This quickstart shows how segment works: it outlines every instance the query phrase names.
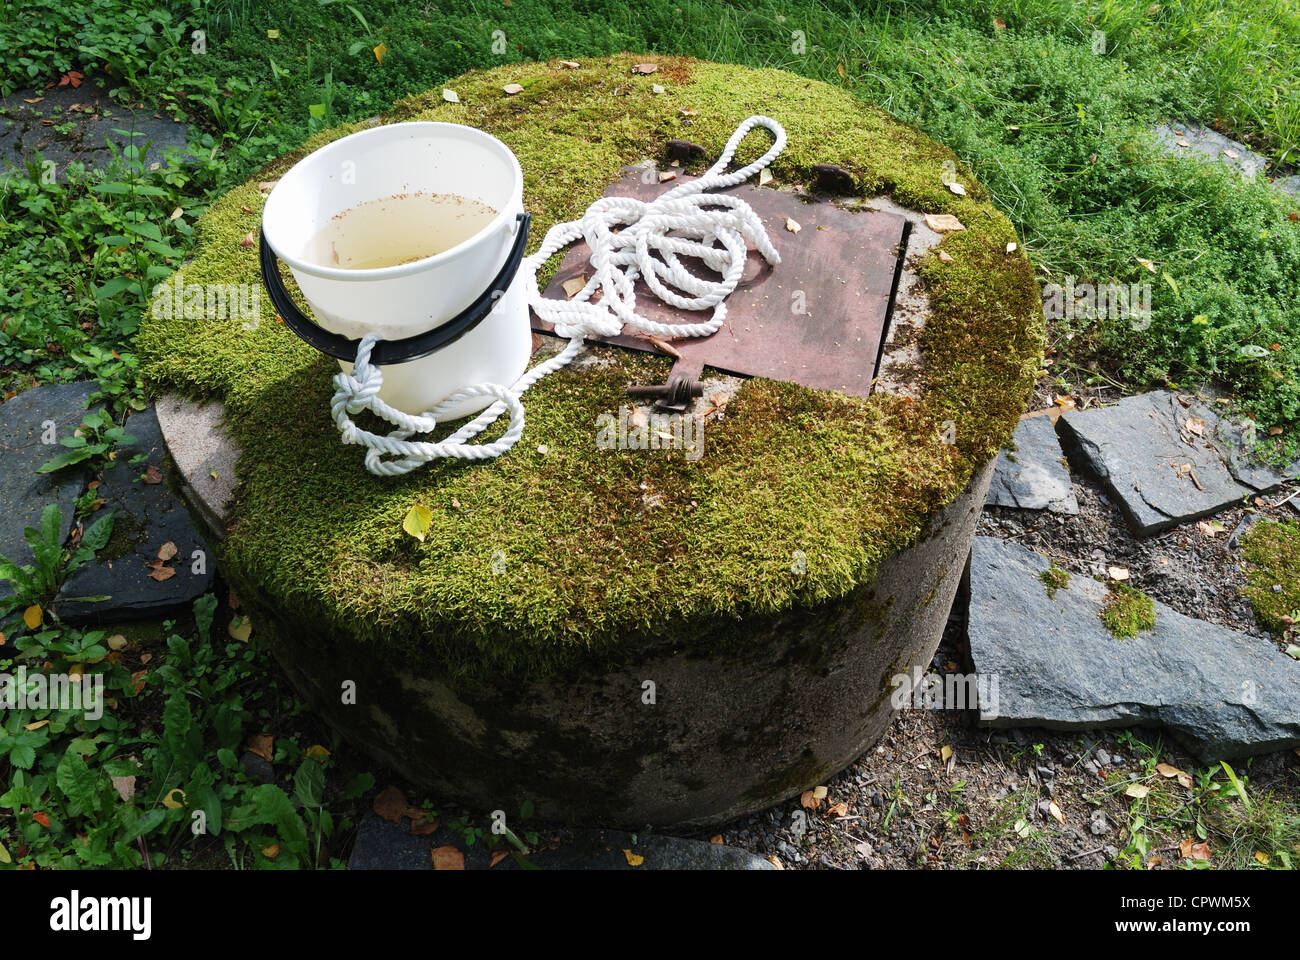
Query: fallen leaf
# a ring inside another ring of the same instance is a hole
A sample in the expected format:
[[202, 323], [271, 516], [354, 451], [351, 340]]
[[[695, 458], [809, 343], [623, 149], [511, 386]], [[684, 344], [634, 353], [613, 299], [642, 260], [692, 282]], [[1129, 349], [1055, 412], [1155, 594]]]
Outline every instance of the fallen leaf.
[[955, 261], [954, 257], [946, 251], [941, 249], [938, 253], [938, 257], [941, 262], [950, 263]]
[[775, 855], [769, 855], [767, 858], [768, 862], [771, 863], [776, 870], [783, 870], [785, 869], [782, 863]]
[[40, 729], [50, 723], [49, 719], [44, 719], [23, 725], [23, 729], [27, 731], [34, 731]]
[[146, 576], [158, 582], [164, 582], [175, 576], [176, 572], [174, 568], [162, 566], [157, 566]]
[[575, 61], [559, 60], [559, 65], [567, 69], [580, 69], [580, 63]]
[[995, 31], [1001, 31], [1007, 28], [1006, 22], [1000, 17], [994, 17], [993, 24]]
[[1274, 425], [1276, 426], [1270, 426], [1268, 430], [1268, 436], [1280, 436], [1283, 432], [1283, 427]]
[[946, 763], [953, 755], [953, 748], [949, 745], [945, 745], [941, 748], [940, 753], [941, 759]]
[[245, 205], [241, 205], [240, 209], [242, 213], [249, 215], [253, 214], [254, 212], [252, 209]]
[[228, 635], [233, 639], [239, 642], [247, 643], [251, 635], [252, 626], [250, 618], [246, 616], [238, 616], [233, 617], [228, 627]]
[[658, 64], [652, 63], [643, 63], [635, 65], [632, 69], [633, 73], [648, 75], [654, 73], [659, 69]]
[[1108, 574], [1112, 580], [1119, 582], [1125, 581], [1130, 578], [1130, 572], [1127, 568], [1115, 566], [1110, 566], [1108, 569]]
[[1049, 803], [1049, 814], [1059, 823], [1064, 825], [1065, 821], [1065, 816], [1054, 800]]
[[489, 865], [489, 869], [496, 866], [500, 862], [508, 857], [508, 853], [503, 850], [497, 850], [492, 853]]
[[947, 184], [948, 189], [954, 194], [960, 196], [966, 196], [966, 189], [960, 182], [951, 182]]
[[382, 64], [384, 55], [386, 54], [387, 50], [386, 44], [382, 43], [375, 46], [372, 51], [378, 63]]
[[1181, 856], [1186, 859], [1206, 861], [1211, 859], [1210, 847], [1208, 842], [1193, 842], [1190, 838], [1186, 838], [1180, 842], [1179, 848]]
[[848, 815], [848, 805], [844, 802], [840, 802], [829, 808], [826, 815], [833, 815], [839, 818], [844, 817]]
[[269, 191], [278, 184], [278, 179], [273, 181], [267, 181], [259, 182], [258, 186], [260, 191]]
[[[166, 794], [162, 801], [163, 806], [168, 809], [177, 809], [182, 807], [186, 798], [184, 791], [179, 788], [175, 788]], [[176, 798], [179, 794], [179, 799]]]
[[262, 849], [261, 853], [268, 859], [276, 859], [280, 852], [280, 845], [277, 843]]
[[802, 229], [800, 224], [791, 218], [787, 217], [785, 220], [785, 229], [790, 232], [796, 234]]
[[173, 221], [179, 218], [183, 215], [183, 209], [180, 207], [176, 207], [169, 216], [169, 221]]
[[1270, 857], [1268, 854], [1261, 851], [1254, 851], [1254, 859], [1262, 865], [1267, 866], [1270, 862]]
[[47, 813], [43, 812], [35, 812], [33, 815], [33, 819], [44, 827], [49, 828], [50, 826], [50, 819]]
[[135, 793], [135, 787], [136, 777], [133, 775], [129, 776], [117, 776], [111, 777], [112, 785], [120, 797], [125, 802], [131, 802]]
[[1018, 248], [1018, 244], [1015, 242], [1008, 242], [1004, 251], [1008, 254], [1014, 253]]
[[524, 88], [521, 84], [515, 83], [511, 83], [506, 85], [502, 88], [504, 93], [508, 95], [515, 95], [523, 92]]
[[763, 168], [759, 174], [759, 187], [763, 186], [772, 181], [774, 178], [771, 172], [768, 168]]
[[110, 650], [117, 651], [124, 649], [127, 644], [126, 638], [121, 634], [117, 634], [108, 638], [106, 642]]
[[666, 88], [658, 83], [652, 84], [652, 93], [656, 95], [661, 95], [666, 92]]
[[1181, 147], [1186, 148], [1190, 147], [1191, 145], [1187, 140], [1183, 139], [1179, 139], [1176, 144]]
[[458, 104], [460, 102], [458, 94], [454, 91], [446, 88], [442, 89], [442, 99], [447, 102]]
[[35, 630], [40, 626], [42, 619], [42, 608], [38, 605], [31, 605], [24, 610], [23, 617], [24, 624], [31, 630]]
[[943, 233], [961, 231], [966, 229], [956, 216], [949, 214], [925, 214], [925, 221], [928, 228], [937, 233]]
[[1139, 258], [1135, 258], [1139, 264], [1146, 268], [1149, 272], [1154, 273], [1158, 271], [1154, 263], [1150, 260], [1138, 257]]
[[25, 103], [32, 104], [42, 102], [44, 98], [42, 97], [30, 98], [32, 99], [24, 98]]
[[[441, 822], [437, 819], [429, 820], [412, 818], [411, 822], [410, 833], [417, 836], [429, 835], [437, 831]], [[418, 812], [423, 814], [423, 810]]]
[[0, 864], [12, 864], [12, 857], [6, 846], [0, 841]]
[[394, 823], [399, 823], [402, 817], [408, 809], [408, 802], [402, 791], [395, 786], [389, 785], [373, 799], [372, 808], [377, 816]]
[[1197, 436], [1203, 436], [1205, 425], [1203, 418], [1197, 417], [1190, 417], [1185, 421], [1184, 425], [1189, 432]]
[[630, 866], [635, 867], [642, 865], [644, 862], [644, 858], [642, 855], [634, 854], [630, 849], [624, 848], [623, 851], [627, 862]]
[[814, 811], [818, 808], [820, 801], [814, 795], [813, 791], [809, 790], [801, 794], [800, 803], [803, 808]]
[[159, 547], [157, 554], [157, 558], [164, 562], [170, 560], [176, 556], [178, 551], [174, 542], [168, 541]]
[[719, 834], [710, 838], [710, 843], [720, 845], [724, 843], [723, 835]]
[[423, 543], [431, 527], [432, 521], [432, 513], [429, 507], [417, 503], [411, 506], [404, 518], [402, 525], [403, 531]]
[[1226, 531], [1226, 528], [1219, 521], [1200, 521], [1197, 526], [1203, 534], [1212, 538]]
[[562, 288], [566, 294], [566, 298], [571, 298], [583, 290], [586, 285], [586, 280], [585, 275], [580, 275], [564, 281]]
[[250, 248], [256, 245], [256, 241], [252, 230], [249, 230], [246, 234], [239, 242], [240, 247]]
[[269, 762], [273, 759], [274, 736], [266, 732], [261, 732], [250, 737], [246, 746], [249, 752], [261, 757]]
[[664, 171], [658, 173], [658, 181], [662, 183], [676, 179], [677, 175], [676, 171]]
[[647, 338], [658, 350], [677, 359], [683, 359], [679, 351], [668, 342], [651, 335]]
[[813, 788], [813, 795], [819, 801], [826, 798], [828, 794], [828, 788], [822, 784]]
[[1229, 149], [1223, 149], [1222, 154], [1230, 159], [1236, 159], [1240, 156], [1236, 151]]
[[1140, 784], [1129, 784], [1125, 791], [1125, 795], [1137, 799], [1145, 798], [1150, 793], [1150, 787]]
[[309, 747], [305, 752], [306, 757], [322, 763], [330, 757], [330, 751], [322, 745], [316, 744]]

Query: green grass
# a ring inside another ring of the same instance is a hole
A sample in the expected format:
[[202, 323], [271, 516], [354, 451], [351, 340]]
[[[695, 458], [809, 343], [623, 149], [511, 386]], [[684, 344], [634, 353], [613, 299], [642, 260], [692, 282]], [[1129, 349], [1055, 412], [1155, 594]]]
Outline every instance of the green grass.
[[[1288, 427], [1280, 443], [1295, 450], [1300, 409], [1300, 230], [1268, 187], [1157, 154], [1144, 141], [1146, 127], [1162, 118], [1213, 121], [1254, 143], [1279, 162], [1295, 162], [1300, 145], [1300, 16], [1293, 0], [1255, 7], [1207, 0], [1166, 3], [1016, 0], [998, 9], [1006, 29], [997, 29], [985, 4], [951, 2], [850, 4], [846, 2], [666, 3], [520, 1], [429, 8], [382, 1], [357, 6], [301, 0], [146, 5], [136, 0], [104, 0], [78, 5], [76, 31], [58, 30], [53, 9], [35, 0], [21, 0], [0, 13], [0, 86], [55, 79], [62, 70], [106, 65], [121, 82], [123, 99], [143, 98], [194, 121], [201, 168], [171, 174], [173, 190], [153, 203], [138, 197], [108, 205], [159, 226], [164, 245], [185, 254], [184, 222], [214, 194], [326, 125], [376, 114], [399, 96], [433, 87], [467, 69], [545, 58], [601, 55], [624, 49], [670, 52], [784, 69], [843, 85], [953, 148], [1012, 219], [1044, 282], [1150, 282], [1154, 316], [1149, 329], [1135, 330], [1125, 321], [1078, 319], [1051, 324], [1059, 391], [1070, 392], [1108, 377], [1131, 388], [1214, 379], [1228, 386], [1258, 423]], [[71, 354], [87, 341], [128, 355], [138, 292], [104, 286], [176, 261], [168, 252], [141, 264], [107, 244], [113, 216], [88, 203], [78, 189], [34, 203], [30, 187], [0, 191], [0, 230], [9, 225], [0, 274], [21, 279], [0, 289], [0, 363], [16, 372], [13, 385], [82, 375], [88, 366]], [[206, 54], [192, 53], [196, 28], [205, 29]], [[175, 224], [165, 219], [177, 203], [188, 215]], [[1093, 45], [1093, 30], [1105, 31], [1104, 53]], [[1153, 275], [1137, 264], [1139, 256], [1158, 265]], [[381, 42], [388, 48], [380, 64], [371, 49]]]

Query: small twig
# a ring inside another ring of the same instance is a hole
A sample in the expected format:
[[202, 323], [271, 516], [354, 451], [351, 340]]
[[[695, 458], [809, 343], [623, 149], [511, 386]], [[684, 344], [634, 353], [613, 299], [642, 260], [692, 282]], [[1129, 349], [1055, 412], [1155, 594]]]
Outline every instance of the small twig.
[[147, 848], [145, 844], [143, 836], [138, 836], [137, 839], [138, 845], [144, 858], [145, 868], [148, 870], [152, 870], [151, 862]]

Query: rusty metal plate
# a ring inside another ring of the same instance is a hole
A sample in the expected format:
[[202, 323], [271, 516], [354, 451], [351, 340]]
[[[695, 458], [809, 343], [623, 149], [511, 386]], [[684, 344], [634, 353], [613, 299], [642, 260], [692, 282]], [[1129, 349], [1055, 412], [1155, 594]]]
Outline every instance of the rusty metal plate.
[[[762, 220], [783, 261], [774, 268], [752, 249], [740, 284], [728, 299], [725, 326], [708, 338], [680, 338], [671, 344], [684, 357], [675, 364], [672, 373], [698, 377], [704, 366], [738, 375], [766, 377], [863, 397], [871, 390], [889, 320], [909, 224], [903, 217], [881, 211], [844, 209], [825, 198], [809, 201], [785, 191], [743, 184], [726, 191], [747, 201]], [[637, 306], [643, 316], [665, 323], [697, 322], [710, 311], [683, 311], [664, 304], [639, 280]], [[563, 282], [588, 272], [589, 247], [581, 241], [570, 248], [543, 296], [564, 299]], [[666, 183], [645, 183], [635, 170], [606, 190], [606, 196], [630, 196], [647, 201], [691, 178], [683, 175]], [[649, 340], [631, 333], [594, 341], [659, 353]], [[701, 277], [718, 278], [699, 261], [683, 261]], [[550, 326], [532, 316], [534, 329], [551, 333]], [[801, 228], [797, 234], [786, 229], [786, 218], [795, 220]]]

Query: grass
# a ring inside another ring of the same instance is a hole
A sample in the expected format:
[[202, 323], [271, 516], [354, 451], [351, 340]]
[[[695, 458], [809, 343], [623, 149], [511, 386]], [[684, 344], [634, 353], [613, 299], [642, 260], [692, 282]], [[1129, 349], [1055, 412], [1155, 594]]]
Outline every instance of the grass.
[[1070, 572], [1053, 565], [1049, 569], [1042, 572], [1039, 577], [1046, 589], [1049, 598], [1054, 598], [1058, 589], [1067, 589], [1070, 581]]

